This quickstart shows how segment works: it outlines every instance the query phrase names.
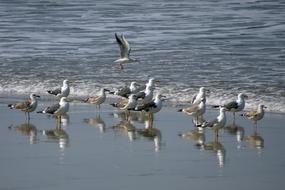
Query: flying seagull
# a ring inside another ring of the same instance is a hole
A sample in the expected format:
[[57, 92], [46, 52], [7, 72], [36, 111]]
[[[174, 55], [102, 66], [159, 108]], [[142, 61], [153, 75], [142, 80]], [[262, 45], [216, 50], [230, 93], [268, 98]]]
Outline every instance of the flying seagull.
[[115, 33], [115, 37], [120, 49], [120, 58], [116, 60], [114, 60], [116, 61], [114, 62], [119, 64], [121, 69], [123, 69], [123, 64], [128, 62], [132, 60], [129, 58], [131, 50], [130, 46], [128, 42], [123, 34], [120, 36], [117, 35], [117, 33]]

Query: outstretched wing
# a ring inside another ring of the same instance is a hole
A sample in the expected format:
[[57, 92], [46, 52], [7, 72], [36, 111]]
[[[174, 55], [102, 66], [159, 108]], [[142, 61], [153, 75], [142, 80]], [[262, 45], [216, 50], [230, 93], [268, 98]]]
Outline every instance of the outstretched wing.
[[115, 37], [120, 49], [120, 58], [124, 58], [129, 56], [130, 50], [130, 46], [128, 42], [125, 38], [124, 35], [120, 35], [122, 36], [120, 38], [115, 32]]
[[128, 57], [131, 51], [130, 45], [129, 44], [124, 35], [121, 36], [122, 40], [122, 41], [124, 45], [124, 49], [125, 57]]

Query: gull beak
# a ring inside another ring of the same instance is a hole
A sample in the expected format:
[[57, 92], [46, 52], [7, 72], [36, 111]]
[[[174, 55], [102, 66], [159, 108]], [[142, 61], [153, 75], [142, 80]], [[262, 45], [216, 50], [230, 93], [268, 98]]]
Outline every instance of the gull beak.
[[40, 95], [35, 95], [35, 97], [40, 98]]
[[245, 99], [249, 99], [249, 96], [245, 95], [244, 96]]

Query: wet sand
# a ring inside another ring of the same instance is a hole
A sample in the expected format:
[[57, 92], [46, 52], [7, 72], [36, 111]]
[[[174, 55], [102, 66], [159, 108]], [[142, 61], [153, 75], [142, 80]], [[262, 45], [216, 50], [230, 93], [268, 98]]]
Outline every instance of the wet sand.
[[[1, 98], [0, 109], [0, 150], [1, 154], [0, 189], [109, 189], [204, 189], [208, 188], [221, 189], [255, 189], [282, 188], [285, 184], [284, 180], [285, 152], [283, 145], [285, 130], [285, 119], [284, 114], [266, 113], [265, 118], [258, 123], [257, 134], [254, 134], [251, 122], [242, 117], [238, 116], [235, 125], [220, 131], [220, 137], [218, 142], [213, 142], [213, 132], [209, 128], [203, 133], [198, 133], [193, 126], [190, 116], [177, 112], [177, 108], [165, 107], [155, 116], [152, 130], [145, 130], [145, 125], [150, 125], [141, 114], [131, 117], [131, 122], [123, 121], [124, 115], [117, 113], [115, 109], [108, 105], [104, 104], [99, 112], [93, 105], [79, 104], [71, 104], [69, 118], [64, 118], [61, 129], [57, 129], [56, 119], [40, 114], [32, 113], [30, 123], [26, 124], [23, 112], [7, 109], [8, 100]], [[204, 118], [208, 119], [216, 117], [218, 110], [208, 109]], [[227, 113], [227, 126], [231, 123], [232, 115]], [[178, 134], [191, 132], [188, 137], [182, 138]], [[39, 109], [50, 102], [39, 103]]]

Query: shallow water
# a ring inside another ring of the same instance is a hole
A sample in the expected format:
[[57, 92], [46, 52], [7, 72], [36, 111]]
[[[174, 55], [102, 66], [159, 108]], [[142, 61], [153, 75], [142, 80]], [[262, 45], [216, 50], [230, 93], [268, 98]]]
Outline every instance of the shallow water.
[[[145, 137], [137, 133], [131, 134], [132, 130], [127, 131], [112, 127], [120, 123], [123, 117], [108, 105], [104, 105], [99, 115], [93, 105], [72, 104], [68, 119], [63, 120], [62, 127], [63, 131], [60, 137], [44, 136], [42, 130], [56, 129], [56, 120], [41, 114], [31, 113], [30, 129], [29, 134], [17, 128], [26, 126], [23, 112], [8, 109], [6, 104], [0, 104], [0, 118], [1, 122], [0, 133], [0, 150], [1, 154], [0, 189], [90, 189], [94, 188], [103, 189], [150, 189], [199, 189], [214, 188], [225, 189], [266, 189], [270, 188], [279, 189], [285, 185], [283, 178], [284, 174], [284, 150], [283, 145], [284, 123], [284, 115], [266, 113], [266, 117], [258, 124], [256, 139], [250, 143], [244, 139], [253, 135], [251, 123], [240, 116], [236, 122], [238, 133], [229, 133], [223, 129], [220, 133], [219, 143], [214, 150], [209, 144], [213, 139], [213, 134], [211, 130], [205, 130], [205, 147], [197, 146], [198, 141], [181, 138], [178, 134], [188, 132], [194, 129], [189, 116], [176, 112], [176, 108], [164, 107], [161, 112], [156, 114], [153, 126], [156, 130], [157, 144], [153, 138]], [[135, 116], [131, 117], [131, 125], [137, 129], [143, 129], [145, 125], [144, 117]], [[217, 110], [208, 110], [205, 117], [208, 119], [217, 116]], [[229, 125], [231, 122], [231, 115], [227, 115]], [[238, 141], [242, 136], [244, 140]], [[48, 105], [52, 102], [44, 102]]]
[[[150, 77], [154, 77], [160, 80], [159, 90], [170, 97], [171, 101], [175, 103], [184, 103], [190, 100], [200, 86], [204, 86], [211, 90], [209, 103], [216, 104], [230, 98], [234, 99], [239, 92], [246, 92], [250, 97], [247, 106], [255, 107], [257, 103], [262, 103], [268, 106], [270, 111], [285, 112], [284, 85], [285, 77], [284, 54], [285, 42], [284, 29], [285, 6], [284, 1], [227, 0], [221, 1], [187, 1], [179, 0], [174, 2], [166, 0], [152, 1], [147, 0], [143, 2], [128, 0], [124, 1], [62, 0], [58, 1], [50, 0], [40, 1], [36, 0], [16, 1], [1, 0], [0, 5], [0, 49], [1, 53], [0, 66], [0, 94], [11, 94], [26, 95], [32, 92], [44, 93], [47, 88], [59, 86], [62, 80], [67, 78], [78, 82], [72, 89], [73, 96], [85, 96], [89, 93], [96, 93], [100, 87], [117, 87], [134, 80], [143, 83]], [[115, 32], [125, 34], [132, 47], [132, 56], [140, 62], [126, 65], [124, 71], [119, 71], [117, 67], [113, 62], [118, 56], [118, 48], [114, 36]]]

